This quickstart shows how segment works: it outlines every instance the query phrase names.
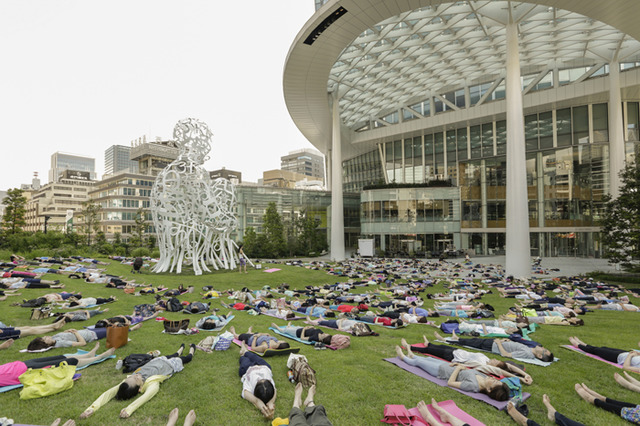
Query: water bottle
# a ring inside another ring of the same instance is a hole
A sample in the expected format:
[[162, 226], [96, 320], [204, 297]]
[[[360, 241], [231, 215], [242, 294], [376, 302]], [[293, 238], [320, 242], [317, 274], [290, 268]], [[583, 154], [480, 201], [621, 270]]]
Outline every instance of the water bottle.
[[292, 370], [288, 370], [287, 375], [287, 376], [289, 380], [292, 384], [295, 384], [295, 381]]

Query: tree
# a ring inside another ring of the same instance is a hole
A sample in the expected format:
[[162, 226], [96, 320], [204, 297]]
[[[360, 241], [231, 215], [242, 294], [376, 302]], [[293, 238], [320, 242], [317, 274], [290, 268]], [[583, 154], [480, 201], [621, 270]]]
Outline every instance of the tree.
[[147, 227], [147, 211], [141, 207], [137, 211], [134, 217], [135, 225], [133, 231], [133, 235], [132, 244], [138, 247], [142, 247], [144, 243], [144, 234]]
[[298, 241], [298, 250], [299, 254], [307, 256], [311, 253], [319, 254], [327, 247], [326, 236], [318, 230], [319, 222], [318, 220], [310, 215], [304, 210], [298, 220], [299, 224], [300, 233], [297, 239]]
[[622, 183], [619, 196], [614, 199], [610, 196], [605, 197], [605, 202], [603, 216], [600, 223], [603, 242], [605, 249], [604, 256], [612, 263], [620, 263], [625, 270], [640, 270], [638, 263], [640, 256], [640, 168], [635, 165], [628, 165], [621, 171], [620, 176]]
[[5, 208], [2, 225], [10, 235], [22, 230], [22, 227], [26, 225], [25, 215], [26, 211], [25, 207], [27, 200], [23, 195], [23, 191], [17, 188], [7, 190], [7, 195], [3, 200]]
[[244, 240], [242, 244], [244, 253], [249, 257], [261, 257], [261, 253], [258, 252], [257, 247], [257, 235], [253, 227], [248, 227], [245, 231], [244, 236]]
[[96, 232], [99, 230], [100, 220], [99, 216], [101, 209], [100, 205], [90, 200], [89, 200], [82, 203], [82, 209], [79, 215], [82, 217], [87, 238], [87, 245], [91, 246], [91, 238], [92, 232]]
[[285, 239], [284, 228], [281, 217], [277, 210], [276, 203], [274, 202], [270, 202], [263, 217], [263, 228], [267, 241], [267, 248], [265, 256], [270, 257], [280, 257], [285, 254], [287, 245]]

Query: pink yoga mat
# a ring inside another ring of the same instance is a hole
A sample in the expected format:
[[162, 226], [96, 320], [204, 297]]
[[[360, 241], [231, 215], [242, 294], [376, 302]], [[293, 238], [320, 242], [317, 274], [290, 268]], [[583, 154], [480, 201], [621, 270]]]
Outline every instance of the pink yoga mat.
[[267, 273], [271, 273], [282, 270], [277, 268], [272, 268], [270, 269], [265, 270], [263, 271]]
[[608, 364], [622, 369], [623, 367], [619, 364], [611, 362], [600, 357], [589, 353], [585, 352], [579, 348], [571, 345], [561, 345], [562, 348], [568, 349], [586, 356], [606, 363]]
[[[449, 413], [471, 426], [486, 426], [486, 425], [459, 408], [453, 400], [445, 400], [447, 401], [438, 402], [438, 406], [442, 408]], [[414, 425], [417, 423], [427, 425], [429, 424], [422, 418], [417, 407], [409, 409], [410, 414], [417, 416], [417, 422], [414, 420]], [[450, 424], [442, 421], [438, 413], [430, 403], [427, 406], [432, 415], [445, 426], [450, 426]]]

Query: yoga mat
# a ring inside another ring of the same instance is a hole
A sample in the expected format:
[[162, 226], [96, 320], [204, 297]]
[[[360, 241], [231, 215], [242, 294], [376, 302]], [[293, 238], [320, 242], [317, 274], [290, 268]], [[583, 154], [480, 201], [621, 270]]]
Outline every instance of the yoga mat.
[[287, 321], [291, 321], [305, 319], [305, 317], [303, 316], [295, 316], [292, 318], [281, 318], [271, 314], [260, 312], [261, 315], [263, 315], [279, 319]]
[[623, 369], [623, 368], [624, 367], [619, 364], [611, 362], [600, 357], [586, 352], [577, 347], [570, 345], [560, 345], [561, 347], [578, 353], [594, 359], [600, 361], [604, 362], [610, 365]]
[[[504, 410], [506, 407], [509, 401], [498, 401], [491, 399], [488, 395], [481, 393], [470, 392], [447, 386], [447, 381], [430, 375], [420, 368], [409, 365], [396, 357], [383, 359], [407, 371], [425, 379], [439, 386], [447, 387], [472, 398], [486, 403], [500, 410]], [[522, 401], [524, 401], [530, 397], [530, 393], [523, 392], [522, 397]]]
[[316, 343], [311, 341], [310, 341], [299, 338], [285, 333], [276, 328], [272, 327], [269, 327], [269, 330], [271, 330], [275, 332], [275, 333], [285, 337], [299, 342], [308, 345], [312, 345]]
[[267, 273], [272, 273], [278, 271], [282, 270], [281, 269], [275, 268], [271, 268], [263, 271]]
[[[486, 426], [486, 425], [459, 408], [453, 400], [445, 400], [447, 401], [438, 402], [438, 406], [464, 422], [470, 426]], [[433, 416], [445, 426], [450, 426], [450, 423], [442, 421], [437, 411], [433, 407], [431, 403], [426, 406]], [[429, 425], [421, 416], [417, 407], [415, 407], [408, 410], [410, 414], [417, 416], [417, 420], [427, 426]]]

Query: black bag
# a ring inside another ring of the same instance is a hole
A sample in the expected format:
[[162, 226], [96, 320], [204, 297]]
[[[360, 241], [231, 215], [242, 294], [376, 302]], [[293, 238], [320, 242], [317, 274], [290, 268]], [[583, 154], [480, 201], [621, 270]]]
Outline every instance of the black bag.
[[123, 373], [129, 373], [134, 371], [140, 367], [144, 365], [154, 358], [151, 354], [131, 354], [123, 359]]
[[182, 311], [183, 307], [180, 301], [176, 297], [172, 297], [167, 303], [167, 307], [166, 310], [172, 312], [177, 312]]

